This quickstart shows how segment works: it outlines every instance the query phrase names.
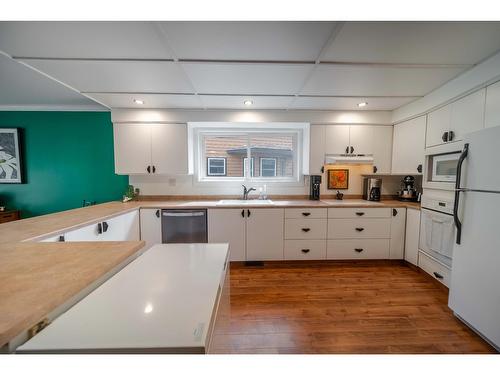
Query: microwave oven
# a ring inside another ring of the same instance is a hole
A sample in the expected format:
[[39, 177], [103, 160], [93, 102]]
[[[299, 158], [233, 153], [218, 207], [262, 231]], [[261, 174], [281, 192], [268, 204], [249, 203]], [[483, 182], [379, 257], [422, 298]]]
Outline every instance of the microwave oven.
[[429, 181], [436, 182], [450, 182], [454, 183], [456, 180], [458, 161], [460, 157], [461, 153], [459, 152], [450, 153], [430, 156], [429, 161], [430, 172], [429, 175]]

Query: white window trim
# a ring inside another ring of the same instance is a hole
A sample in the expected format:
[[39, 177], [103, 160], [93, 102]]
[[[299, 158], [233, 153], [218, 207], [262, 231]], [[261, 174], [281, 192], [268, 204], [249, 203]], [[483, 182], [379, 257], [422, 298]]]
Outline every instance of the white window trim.
[[246, 166], [244, 162], [248, 160], [248, 156], [246, 156], [243, 158], [243, 162], [244, 176], [247, 176], [247, 171], [246, 169], [248, 168], [250, 175], [251, 178], [254, 178], [255, 168], [255, 157], [253, 156], [250, 157], [251, 161], [249, 166]]
[[[263, 161], [266, 160], [273, 160], [274, 162], [274, 176], [270, 176], [272, 177], [276, 177], [277, 171], [277, 158], [267, 157], [261, 157], [260, 160], [260, 176], [262, 176], [263, 166]], [[269, 176], [265, 176], [265, 178], [269, 178]]]
[[[207, 176], [226, 176], [227, 174], [227, 159], [223, 157], [207, 157]], [[216, 173], [214, 174], [210, 173], [210, 160], [213, 159], [222, 160], [224, 161], [223, 168], [224, 166], [224, 171], [222, 174]]]

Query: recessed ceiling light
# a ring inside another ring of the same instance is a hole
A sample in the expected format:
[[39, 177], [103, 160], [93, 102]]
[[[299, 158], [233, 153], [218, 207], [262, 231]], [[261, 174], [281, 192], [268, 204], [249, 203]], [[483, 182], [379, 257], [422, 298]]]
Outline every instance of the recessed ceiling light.
[[362, 103], [358, 103], [358, 107], [362, 107], [367, 106], [368, 103], [366, 102], [360, 102]]
[[135, 99], [133, 100], [135, 104], [142, 105], [144, 104], [144, 101], [139, 99]]
[[253, 102], [252, 100], [245, 100], [244, 103], [244, 105], [249, 106], [250, 106], [254, 103]]
[[145, 306], [144, 313], [148, 314], [152, 312], [153, 310], [153, 306], [152, 304], [148, 304]]

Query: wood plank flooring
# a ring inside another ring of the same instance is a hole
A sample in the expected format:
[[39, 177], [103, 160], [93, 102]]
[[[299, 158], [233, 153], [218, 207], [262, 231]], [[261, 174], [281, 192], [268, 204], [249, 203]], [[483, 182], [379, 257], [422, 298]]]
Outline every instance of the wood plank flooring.
[[298, 262], [268, 262], [262, 267], [246, 267], [241, 264], [231, 265], [231, 280], [230, 284], [231, 310], [229, 320], [215, 328], [211, 352], [218, 353], [435, 353], [494, 353], [493, 349], [478, 336], [456, 318], [447, 306], [448, 291], [425, 274], [407, 266], [403, 262], [385, 261], [366, 261], [362, 262]]

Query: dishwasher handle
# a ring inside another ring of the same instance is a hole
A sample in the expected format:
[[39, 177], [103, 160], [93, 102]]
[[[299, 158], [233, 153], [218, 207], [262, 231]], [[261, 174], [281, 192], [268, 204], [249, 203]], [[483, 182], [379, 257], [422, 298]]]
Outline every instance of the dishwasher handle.
[[205, 216], [205, 212], [163, 212], [162, 215], [168, 217], [196, 217]]

